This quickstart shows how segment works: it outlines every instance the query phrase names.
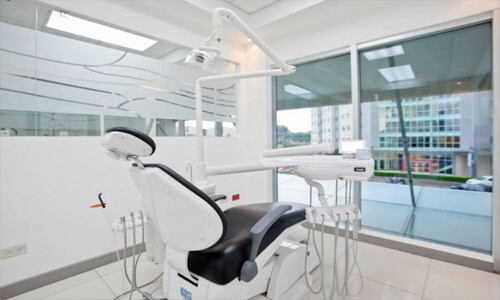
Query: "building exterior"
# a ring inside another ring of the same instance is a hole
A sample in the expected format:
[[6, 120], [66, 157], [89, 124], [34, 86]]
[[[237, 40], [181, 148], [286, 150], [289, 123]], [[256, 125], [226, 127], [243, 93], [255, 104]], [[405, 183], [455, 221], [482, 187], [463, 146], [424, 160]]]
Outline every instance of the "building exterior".
[[[444, 95], [405, 99], [402, 103], [405, 124], [409, 145], [411, 165], [414, 172], [437, 174], [446, 174], [472, 177], [492, 174], [491, 166], [492, 140], [491, 91], [475, 93]], [[372, 149], [378, 170], [405, 171], [405, 160], [402, 149], [403, 145], [395, 101], [381, 101], [377, 102], [362, 103], [362, 135]]]
[[352, 117], [352, 104], [344, 105], [318, 107], [311, 108], [311, 144], [329, 143], [333, 143], [338, 150], [339, 145], [342, 140], [353, 140]]
[[[473, 177], [492, 174], [492, 112], [491, 91], [460, 94], [442, 95], [404, 99], [402, 105], [409, 146], [412, 171], [433, 174], [444, 174]], [[361, 127], [362, 137], [373, 151], [377, 170], [396, 171], [405, 171], [406, 164], [403, 152], [403, 146], [396, 104], [394, 100], [361, 103]], [[337, 149], [341, 141], [353, 139], [352, 105], [343, 105], [311, 108], [311, 144], [334, 143]]]

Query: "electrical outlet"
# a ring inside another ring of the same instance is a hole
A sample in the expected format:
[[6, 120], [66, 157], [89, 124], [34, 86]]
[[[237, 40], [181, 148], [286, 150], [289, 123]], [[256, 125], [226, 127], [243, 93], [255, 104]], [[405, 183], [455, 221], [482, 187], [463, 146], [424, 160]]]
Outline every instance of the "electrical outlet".
[[0, 250], [0, 260], [6, 259], [9, 258], [20, 255], [26, 254], [27, 250], [27, 245], [25, 244], [20, 244], [22, 245], [18, 245], [3, 249]]

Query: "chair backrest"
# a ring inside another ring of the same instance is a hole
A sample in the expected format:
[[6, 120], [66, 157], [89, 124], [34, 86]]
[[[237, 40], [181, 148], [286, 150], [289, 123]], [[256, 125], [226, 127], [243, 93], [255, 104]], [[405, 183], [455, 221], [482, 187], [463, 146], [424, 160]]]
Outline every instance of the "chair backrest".
[[[227, 228], [226, 220], [222, 211], [214, 201], [206, 194], [173, 170], [161, 164], [146, 164], [142, 165], [134, 164], [129, 171], [138, 189], [143, 204], [152, 217], [155, 225], [158, 229], [163, 241], [170, 247], [183, 251], [195, 251], [208, 248], [219, 242], [225, 235]], [[123, 144], [119, 143], [113, 143], [113, 152], [124, 153], [134, 156], [134, 152], [143, 154], [142, 147], [130, 149], [130, 144], [139, 145], [144, 143], [154, 149], [155, 145], [145, 138], [143, 133], [134, 132], [128, 135], [121, 127], [120, 131], [109, 130], [104, 137], [104, 141], [110, 141], [123, 138], [128, 142]], [[110, 150], [107, 143], [103, 142], [104, 146]], [[119, 137], [112, 137], [116, 133]], [[121, 159], [126, 157], [122, 154]]]

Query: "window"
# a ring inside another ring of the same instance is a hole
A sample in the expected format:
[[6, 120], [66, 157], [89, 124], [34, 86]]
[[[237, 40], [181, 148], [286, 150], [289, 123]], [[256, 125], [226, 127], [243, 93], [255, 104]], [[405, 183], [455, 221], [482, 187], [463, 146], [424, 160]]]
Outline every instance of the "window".
[[[362, 227], [395, 234], [406, 237], [440, 243], [485, 253], [491, 253], [491, 206], [492, 196], [491, 189], [473, 192], [456, 189], [466, 178], [492, 175], [492, 93], [491, 89], [492, 67], [491, 23], [486, 23], [432, 35], [360, 51], [361, 97], [361, 135], [373, 150], [377, 174], [371, 181], [362, 184], [361, 201], [363, 214]], [[402, 47], [404, 54], [371, 60], [366, 59], [365, 53], [397, 45]], [[409, 158], [404, 154], [402, 133], [404, 129], [407, 135]], [[406, 183], [402, 185], [388, 183], [393, 176], [403, 177]], [[414, 178], [414, 184], [412, 190], [408, 185], [408, 165]], [[380, 72], [407, 65], [405, 72]], [[398, 113], [398, 103], [402, 111], [402, 121]], [[412, 206], [412, 192], [417, 207]]]
[[[167, 63], [167, 54], [180, 47], [165, 41], [159, 41], [144, 51], [123, 48], [109, 43], [102, 43], [68, 32], [63, 32], [47, 27], [46, 16], [51, 16], [55, 9], [39, 3], [34, 4], [28, 1], [0, 1], [0, 34], [0, 49], [2, 77], [0, 95], [0, 136], [99, 136], [103, 130], [118, 126], [130, 127], [143, 131], [147, 129], [148, 120], [156, 120], [155, 128], [158, 136], [185, 135], [186, 131], [181, 128], [183, 122], [195, 119], [193, 78], [221, 73], [235, 73], [236, 65], [218, 60], [209, 72], [194, 66]], [[203, 90], [203, 119], [216, 125], [205, 134], [219, 136], [233, 136], [236, 131], [236, 86], [234, 81], [205, 86]], [[36, 25], [35, 15], [42, 16]]]
[[[333, 142], [337, 150], [339, 141], [336, 133], [334, 139], [331, 132], [339, 132], [339, 116], [352, 109], [351, 90], [350, 54], [335, 57], [297, 65], [297, 70], [294, 74], [276, 77], [274, 87], [273, 85], [276, 104], [276, 144], [277, 148], [298, 146], [306, 144], [329, 143]], [[284, 201], [292, 201], [309, 203], [309, 188], [302, 178], [296, 177], [291, 169], [281, 168], [278, 172], [278, 199]], [[308, 91], [308, 93], [298, 95], [286, 92], [283, 87], [288, 84], [292, 84]], [[344, 126], [347, 121], [343, 121]], [[344, 133], [348, 135], [352, 133]]]

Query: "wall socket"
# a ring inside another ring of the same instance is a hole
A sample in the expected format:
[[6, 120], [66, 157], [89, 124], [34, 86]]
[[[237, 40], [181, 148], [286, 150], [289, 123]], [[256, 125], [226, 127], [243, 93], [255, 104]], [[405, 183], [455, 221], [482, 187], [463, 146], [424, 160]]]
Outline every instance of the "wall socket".
[[27, 244], [20, 244], [22, 245], [18, 245], [3, 249], [0, 249], [0, 260], [1, 260], [13, 257], [20, 255], [26, 254], [27, 250]]

